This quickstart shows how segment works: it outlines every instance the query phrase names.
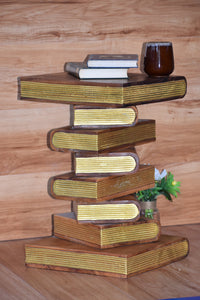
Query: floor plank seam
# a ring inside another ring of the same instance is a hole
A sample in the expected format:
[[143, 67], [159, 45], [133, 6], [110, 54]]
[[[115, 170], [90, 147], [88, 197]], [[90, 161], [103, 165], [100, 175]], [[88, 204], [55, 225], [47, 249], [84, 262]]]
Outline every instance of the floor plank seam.
[[24, 285], [28, 287], [28, 289], [32, 290], [33, 292], [37, 294], [37, 297], [40, 296], [39, 300], [49, 300], [45, 297], [40, 292], [27, 282], [21, 277], [6, 266], [2, 264], [0, 264], [0, 267], [5, 269], [12, 277], [14, 280], [18, 280], [19, 281]]

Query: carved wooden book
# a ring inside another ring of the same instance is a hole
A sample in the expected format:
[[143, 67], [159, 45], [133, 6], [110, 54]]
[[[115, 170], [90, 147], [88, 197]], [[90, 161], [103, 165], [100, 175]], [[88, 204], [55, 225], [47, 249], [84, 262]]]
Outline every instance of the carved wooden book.
[[53, 217], [53, 228], [54, 236], [64, 239], [98, 248], [110, 248], [123, 245], [134, 244], [146, 243], [158, 240], [160, 235], [160, 222], [153, 220], [147, 220], [131, 221], [123, 223], [110, 223], [106, 224], [86, 223], [77, 223], [74, 213], [70, 213], [62, 214], [55, 214]]
[[87, 152], [81, 153], [82, 152], [77, 153], [73, 156], [73, 160], [74, 170], [77, 176], [98, 176], [117, 175], [121, 175], [130, 173], [134, 173], [138, 170], [139, 166], [139, 160], [138, 155], [134, 152], [130, 152], [132, 151], [126, 152], [121, 151], [119, 152], [113, 152], [95, 155], [93, 154], [88, 154]]
[[100, 275], [125, 278], [147, 271], [152, 270], [184, 258], [188, 254], [189, 248], [188, 240], [182, 237], [161, 235], [160, 240], [156, 242], [145, 244], [124, 246], [107, 249], [97, 249], [87, 246], [69, 241], [64, 240], [53, 237], [51, 238], [45, 238], [25, 245], [25, 261], [27, 266], [39, 268], [83, 273]]
[[129, 74], [128, 79], [85, 80], [81, 80], [65, 72], [41, 75], [20, 77], [18, 80], [18, 89], [19, 99], [26, 100], [72, 104], [84, 104], [114, 106], [134, 105], [139, 104], [175, 99], [184, 97], [186, 90], [186, 80], [184, 76], [150, 77], [143, 74]]
[[65, 200], [77, 200], [89, 202], [99, 202], [113, 199], [119, 197], [131, 194], [141, 190], [147, 189], [153, 187], [155, 183], [154, 178], [154, 167], [149, 165], [141, 165], [136, 173], [132, 173], [125, 175], [115, 175], [104, 177], [83, 177], [75, 176], [75, 174], [71, 173], [64, 174], [55, 176], [50, 178], [48, 186], [49, 188], [49, 193], [53, 198]]
[[138, 201], [122, 199], [116, 200], [97, 203], [85, 203], [76, 201], [72, 201], [72, 211], [74, 212], [76, 219], [79, 223], [104, 223], [102, 224], [109, 223], [132, 222], [137, 221], [140, 217], [140, 206]]
[[85, 106], [71, 105], [70, 117], [71, 119], [71, 126], [78, 128], [94, 128], [111, 127], [128, 126], [132, 126], [136, 124], [138, 119], [138, 111], [135, 106], [131, 106], [119, 108], [105, 108], [99, 107]]
[[55, 151], [60, 151], [64, 152], [70, 150], [93, 151], [100, 152], [114, 149], [118, 148], [121, 149], [122, 147], [131, 145], [133, 146], [144, 143], [153, 141], [156, 139], [155, 128], [155, 120], [139, 120], [135, 126], [101, 129], [76, 129], [69, 126], [51, 130], [47, 136], [49, 148]]

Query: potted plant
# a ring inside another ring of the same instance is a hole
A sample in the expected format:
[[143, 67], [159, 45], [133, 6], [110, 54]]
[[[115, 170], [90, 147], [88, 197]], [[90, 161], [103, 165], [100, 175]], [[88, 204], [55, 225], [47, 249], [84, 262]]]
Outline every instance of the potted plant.
[[172, 196], [177, 197], [177, 193], [180, 193], [180, 182], [178, 182], [174, 180], [174, 175], [170, 172], [166, 172], [168, 171], [164, 170], [160, 173], [156, 168], [155, 171], [155, 186], [152, 188], [145, 190], [137, 192], [136, 195], [137, 198], [140, 203], [141, 209], [142, 214], [147, 218], [153, 218], [153, 212], [157, 210], [156, 206], [157, 202], [157, 197], [160, 195], [164, 195], [166, 199], [170, 200], [168, 201], [173, 201]]

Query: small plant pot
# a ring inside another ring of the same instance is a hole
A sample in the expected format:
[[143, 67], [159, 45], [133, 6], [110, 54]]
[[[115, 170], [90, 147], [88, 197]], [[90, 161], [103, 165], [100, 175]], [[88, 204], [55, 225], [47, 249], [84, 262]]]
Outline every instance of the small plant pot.
[[155, 200], [153, 201], [139, 201], [141, 209], [141, 217], [147, 219], [151, 219], [160, 220], [159, 212], [157, 208], [157, 201]]

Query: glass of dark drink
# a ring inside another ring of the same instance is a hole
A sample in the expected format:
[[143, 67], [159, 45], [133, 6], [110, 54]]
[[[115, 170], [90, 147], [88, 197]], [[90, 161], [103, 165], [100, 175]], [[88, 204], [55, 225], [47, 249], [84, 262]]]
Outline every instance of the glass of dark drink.
[[173, 72], [174, 68], [174, 63], [173, 50], [172, 43], [170, 42], [148, 42], [144, 44], [144, 72], [150, 76], [167, 76], [171, 74]]

